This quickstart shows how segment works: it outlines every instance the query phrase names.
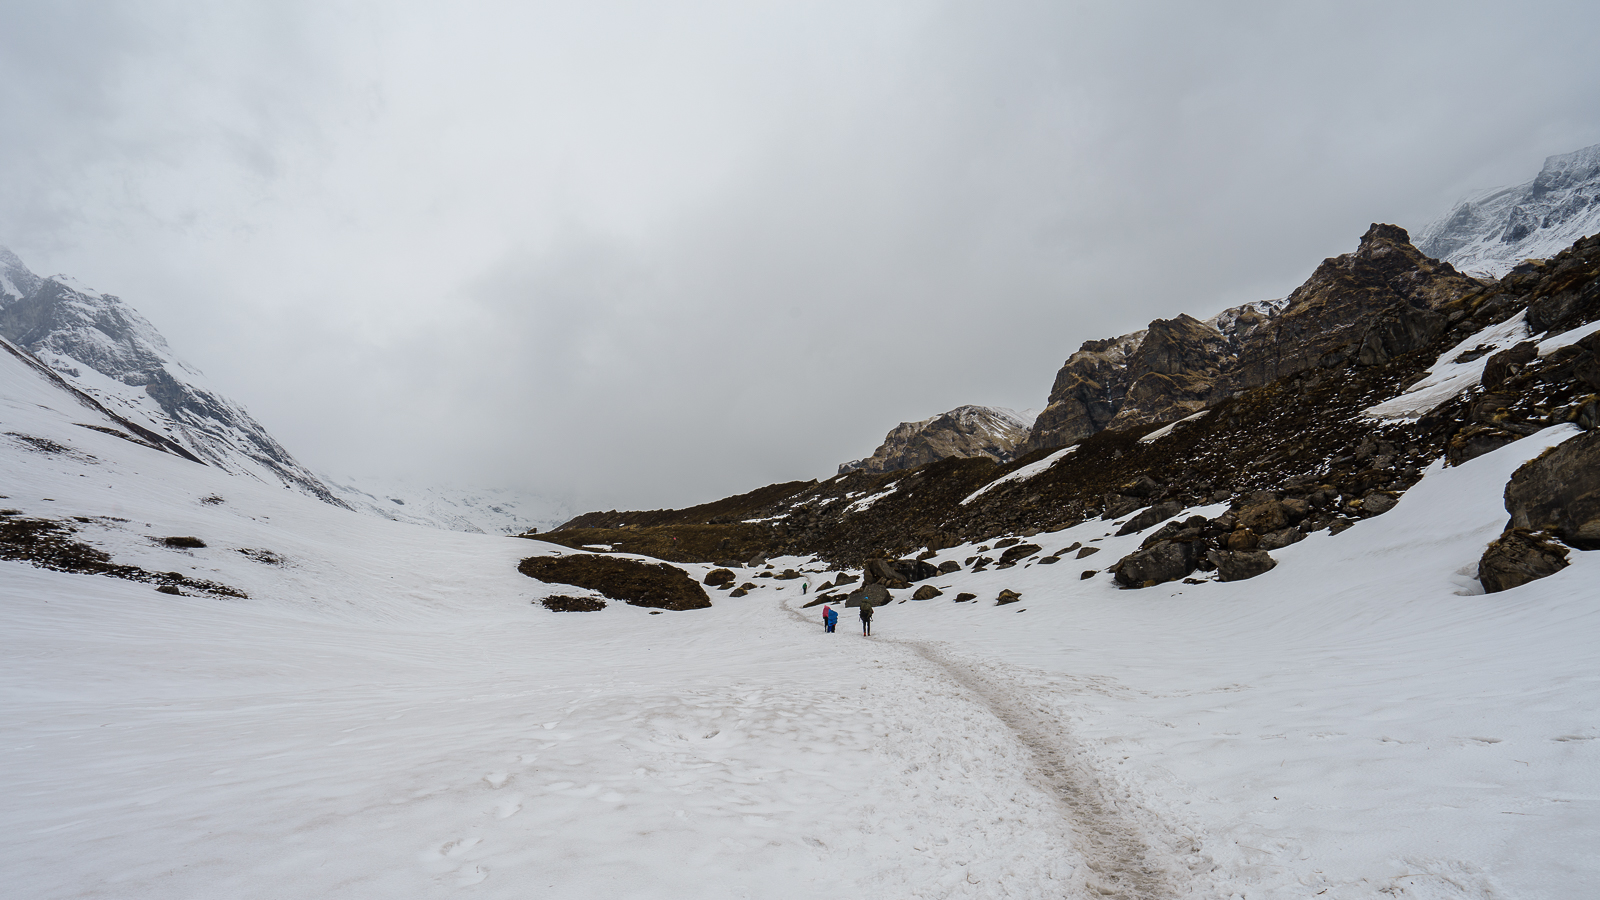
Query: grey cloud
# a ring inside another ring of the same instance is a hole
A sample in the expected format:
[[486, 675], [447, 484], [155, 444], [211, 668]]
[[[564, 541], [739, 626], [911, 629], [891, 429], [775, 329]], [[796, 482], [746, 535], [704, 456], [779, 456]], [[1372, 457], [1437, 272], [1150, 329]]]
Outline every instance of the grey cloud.
[[890, 426], [969, 402], [1038, 407], [1061, 360], [1084, 340], [1132, 330], [1155, 316], [1208, 312], [1289, 291], [1324, 257], [1347, 251], [1372, 220], [1421, 227], [1468, 189], [1528, 179], [1546, 155], [1600, 141], [1600, 67], [1585, 45], [1600, 15], [1585, 4], [1012, 3], [994, 4], [465, 4], [236, 5], [201, 17], [173, 5], [123, 4], [106, 17], [23, 6], [6, 38], [4, 116], [33, 126], [0, 149], [6, 177], [0, 237], [38, 269], [70, 271], [135, 303], [191, 359], [313, 466], [540, 488], [584, 506], [682, 505], [780, 480], [827, 475], [838, 461], [867, 454]]

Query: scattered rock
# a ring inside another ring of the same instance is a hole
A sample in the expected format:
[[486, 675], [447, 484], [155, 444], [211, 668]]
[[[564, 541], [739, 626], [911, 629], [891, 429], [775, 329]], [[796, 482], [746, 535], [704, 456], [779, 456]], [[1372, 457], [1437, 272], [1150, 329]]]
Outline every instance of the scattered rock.
[[941, 575], [945, 575], [960, 571], [961, 567], [960, 563], [954, 560], [948, 560], [939, 564], [936, 571]]
[[1492, 355], [1486, 361], [1481, 380], [1485, 390], [1493, 391], [1498, 389], [1512, 376], [1517, 374], [1530, 362], [1537, 358], [1537, 342], [1526, 341]]
[[1363, 512], [1372, 515], [1380, 515], [1394, 508], [1398, 502], [1398, 498], [1392, 494], [1374, 491], [1367, 494], [1361, 499], [1361, 508]]
[[165, 594], [177, 596], [186, 596], [179, 588], [174, 585], [168, 584], [162, 584], [156, 588], [156, 591]]
[[1253, 502], [1239, 510], [1236, 516], [1239, 525], [1248, 528], [1257, 535], [1262, 535], [1282, 529], [1289, 524], [1288, 511], [1274, 498]]
[[1255, 577], [1268, 571], [1275, 567], [1277, 563], [1266, 551], [1214, 551], [1208, 553], [1208, 558], [1216, 567], [1219, 580], [1226, 582], [1244, 580]]
[[976, 599], [977, 594], [963, 592], [962, 593], [958, 593], [953, 602], [961, 603], [962, 602], [967, 602]]
[[1013, 564], [1022, 559], [1039, 552], [1043, 548], [1039, 545], [1029, 543], [1025, 544], [1016, 543], [1006, 549], [1000, 558], [1000, 564], [1005, 565]]
[[1488, 593], [1501, 592], [1556, 573], [1568, 565], [1567, 549], [1549, 540], [1545, 534], [1514, 527], [1489, 544], [1480, 560], [1478, 576], [1480, 582]]
[[846, 608], [854, 608], [859, 607], [865, 603], [875, 607], [886, 605], [892, 599], [888, 589], [881, 583], [864, 584], [860, 589], [848, 595], [846, 602]]
[[1479, 424], [1470, 424], [1457, 431], [1446, 444], [1446, 459], [1451, 466], [1457, 466], [1518, 440], [1523, 436], [1493, 425]]
[[922, 585], [913, 593], [911, 599], [919, 601], [923, 601], [935, 598], [942, 595], [942, 591], [930, 585]]
[[1168, 501], [1148, 508], [1128, 520], [1117, 532], [1117, 536], [1123, 536], [1145, 530], [1180, 513], [1183, 508], [1182, 504], [1172, 501]]
[[1085, 570], [1080, 575], [1080, 580], [1086, 580], [1095, 576], [1098, 572], [1095, 570]]
[[1101, 547], [1089, 546], [1084, 546], [1078, 552], [1075, 558], [1080, 559], [1085, 558], [1100, 551]]
[[719, 587], [730, 585], [737, 579], [732, 571], [726, 568], [718, 568], [709, 572], [704, 579], [703, 583], [708, 586]]
[[746, 596], [749, 592], [748, 588], [742, 586], [730, 592], [729, 596], [734, 598]]
[[1224, 548], [1229, 551], [1247, 551], [1254, 550], [1259, 546], [1260, 538], [1252, 531], [1247, 528], [1241, 527], [1228, 534], [1224, 541]]
[[163, 545], [171, 548], [192, 549], [206, 548], [208, 546], [205, 542], [197, 537], [189, 536], [174, 536], [162, 538], [161, 542]]
[[1019, 601], [1022, 595], [1009, 589], [1002, 589], [997, 596], [996, 601], [996, 605], [1005, 605]]
[[782, 573], [772, 576], [777, 580], [794, 580], [802, 577], [801, 573], [793, 569], [786, 569]]
[[1166, 541], [1125, 556], [1114, 568], [1115, 576], [1119, 584], [1132, 588], [1146, 587], [1180, 579], [1190, 574], [1197, 566], [1200, 557], [1195, 542]]
[[1037, 562], [1042, 565], [1052, 565], [1060, 561], [1058, 556], [1048, 556], [1040, 559]]
[[1255, 549], [1263, 552], [1282, 548], [1298, 542], [1307, 536], [1295, 526], [1275, 531], [1261, 537]]

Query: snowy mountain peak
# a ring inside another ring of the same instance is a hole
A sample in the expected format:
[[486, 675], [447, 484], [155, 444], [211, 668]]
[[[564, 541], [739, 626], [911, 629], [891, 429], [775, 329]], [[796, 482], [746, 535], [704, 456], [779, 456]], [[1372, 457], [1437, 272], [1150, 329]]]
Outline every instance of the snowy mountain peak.
[[98, 292], [68, 276], [38, 277], [6, 250], [0, 300], [0, 334], [25, 349], [113, 413], [183, 447], [195, 457], [222, 470], [293, 489], [328, 502], [343, 505], [328, 487], [299, 463], [240, 406], [206, 387], [200, 372], [179, 360], [153, 325], [115, 295]]
[[1600, 232], [1600, 143], [1574, 152], [1548, 157], [1536, 178], [1522, 185], [1481, 191], [1458, 203], [1448, 214], [1424, 228], [1416, 245], [1427, 255], [1447, 261], [1466, 273], [1499, 277], [1525, 259], [1551, 257], [1580, 238]]

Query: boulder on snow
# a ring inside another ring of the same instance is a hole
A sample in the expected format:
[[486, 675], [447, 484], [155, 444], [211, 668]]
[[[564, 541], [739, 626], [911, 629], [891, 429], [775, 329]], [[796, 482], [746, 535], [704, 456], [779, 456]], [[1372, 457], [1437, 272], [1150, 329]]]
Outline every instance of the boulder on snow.
[[1450, 466], [1457, 466], [1518, 440], [1523, 436], [1493, 425], [1479, 424], [1469, 424], [1461, 429], [1449, 439], [1446, 445], [1446, 458]]
[[730, 585], [734, 582], [736, 577], [732, 571], [726, 568], [717, 568], [709, 572], [704, 579], [703, 583], [708, 586], [719, 587]]
[[1127, 521], [1117, 532], [1117, 536], [1123, 536], [1141, 531], [1151, 527], [1182, 512], [1183, 508], [1182, 504], [1172, 501], [1168, 501], [1156, 505], [1144, 510]]
[[940, 575], [945, 575], [960, 571], [961, 567], [960, 563], [954, 560], [948, 560], [938, 564], [937, 571]]
[[942, 591], [930, 585], [922, 585], [911, 596], [911, 600], [921, 601], [930, 600], [942, 595]]
[[1263, 552], [1282, 548], [1298, 542], [1307, 536], [1298, 528], [1291, 526], [1262, 536], [1255, 549]]
[[926, 561], [906, 559], [891, 560], [887, 559], [874, 559], [868, 561], [864, 567], [863, 576], [867, 583], [882, 583], [892, 587], [901, 587], [938, 575], [938, 569]]
[[996, 601], [996, 605], [1005, 605], [1019, 601], [1022, 598], [1020, 593], [1007, 589], [1002, 589], [997, 596]]
[[1267, 552], [1250, 550], [1238, 551], [1228, 551], [1214, 550], [1208, 553], [1208, 559], [1216, 566], [1219, 580], [1226, 582], [1245, 580], [1259, 575], [1271, 570], [1278, 563]]
[[1013, 564], [1018, 561], [1042, 550], [1040, 545], [1029, 543], [1024, 544], [1016, 544], [1007, 548], [1000, 558], [1000, 565]]
[[1362, 498], [1361, 505], [1363, 512], [1373, 515], [1383, 514], [1395, 507], [1399, 501], [1393, 494], [1375, 491], [1369, 493]]
[[1180, 579], [1190, 574], [1198, 566], [1199, 556], [1197, 542], [1175, 541], [1164, 541], [1149, 548], [1130, 554], [1119, 561], [1113, 570], [1118, 583], [1127, 588], [1146, 587]]
[[958, 603], [967, 602], [976, 599], [977, 594], [963, 592], [957, 594], [953, 601]]
[[1537, 342], [1526, 341], [1492, 355], [1486, 360], [1481, 380], [1483, 387], [1488, 391], [1497, 390], [1509, 379], [1537, 357]]
[[876, 607], [883, 606], [890, 602], [891, 596], [888, 589], [882, 583], [870, 583], [863, 586], [849, 595], [845, 604], [847, 608], [856, 608], [864, 604]]
[[1241, 527], [1228, 534], [1224, 540], [1224, 548], [1229, 551], [1246, 551], [1255, 550], [1260, 542], [1260, 537], [1247, 528]]
[[1236, 514], [1238, 524], [1248, 528], [1257, 535], [1264, 535], [1281, 529], [1289, 525], [1289, 513], [1276, 499], [1263, 499], [1249, 504], [1241, 508]]
[[1074, 558], [1082, 559], [1100, 551], [1101, 547], [1089, 546], [1085, 546], [1079, 549]]
[[1567, 549], [1551, 541], [1543, 534], [1522, 529], [1511, 529], [1489, 544], [1480, 560], [1478, 579], [1488, 593], [1500, 592], [1553, 574], [1568, 566]]
[[1511, 517], [1508, 528], [1550, 532], [1567, 544], [1582, 549], [1600, 549], [1600, 433], [1590, 432], [1567, 440], [1526, 463], [1513, 474], [1505, 489], [1505, 505]]

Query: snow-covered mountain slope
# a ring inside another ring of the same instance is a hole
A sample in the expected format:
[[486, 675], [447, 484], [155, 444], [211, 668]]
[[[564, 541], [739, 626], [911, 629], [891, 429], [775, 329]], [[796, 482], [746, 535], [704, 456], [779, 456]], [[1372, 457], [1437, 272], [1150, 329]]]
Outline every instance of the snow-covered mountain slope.
[[1424, 228], [1416, 245], [1427, 255], [1449, 262], [1466, 273], [1499, 277], [1525, 259], [1549, 259], [1579, 239], [1600, 232], [1600, 143], [1574, 152], [1549, 157], [1537, 177], [1525, 184], [1482, 191], [1461, 201], [1448, 214]]
[[319, 477], [338, 497], [353, 509], [396, 521], [456, 531], [490, 534], [519, 534], [534, 530], [550, 530], [576, 515], [568, 505], [529, 492], [494, 488], [471, 489], [419, 486], [401, 481], [349, 476], [335, 477], [324, 474]]
[[[22, 357], [0, 352], [0, 535], [8, 548], [26, 542], [28, 522], [53, 522], [121, 566], [231, 589], [158, 593], [152, 584], [0, 561], [0, 703], [8, 800], [0, 809], [0, 855], [9, 894], [27, 898], [266, 897], [873, 897], [1503, 898], [1584, 896], [1600, 879], [1600, 652], [1599, 553], [1573, 551], [1568, 569], [1502, 594], [1481, 594], [1471, 567], [1505, 522], [1502, 488], [1517, 465], [1578, 432], [1558, 425], [1448, 469], [1431, 466], [1390, 512], [1276, 551], [1278, 567], [1248, 582], [1170, 583], [1123, 593], [1102, 568], [1149, 537], [1098, 519], [1029, 537], [1048, 551], [1080, 543], [1098, 555], [931, 577], [944, 596], [919, 603], [897, 588], [864, 639], [852, 615], [827, 635], [800, 591], [835, 576], [804, 558], [774, 559], [805, 578], [750, 578], [747, 597], [713, 591], [712, 609], [660, 614], [614, 602], [598, 613], [551, 613], [531, 601], [574, 590], [517, 574], [521, 557], [569, 550], [516, 538], [450, 533], [359, 515], [94, 429], [104, 418]], [[943, 549], [929, 564], [983, 553], [989, 541]], [[1019, 591], [1020, 602], [995, 605], [1000, 589]], [[1222, 504], [1176, 514], [1216, 515]]]
[[115, 413], [178, 443], [207, 464], [227, 472], [290, 488], [331, 503], [342, 502], [314, 475], [302, 465], [241, 407], [208, 387], [202, 374], [177, 358], [159, 332], [135, 310], [114, 295], [98, 293], [63, 275], [40, 279], [9, 251], [0, 247], [0, 334], [33, 354]]
[[888, 433], [884, 441], [870, 457], [840, 464], [839, 474], [860, 470], [879, 473], [914, 467], [950, 457], [966, 458], [983, 457], [1003, 461], [1007, 460], [1018, 443], [1025, 439], [1036, 415], [1033, 411], [1018, 412], [1000, 407], [965, 405], [922, 421], [901, 423]]

